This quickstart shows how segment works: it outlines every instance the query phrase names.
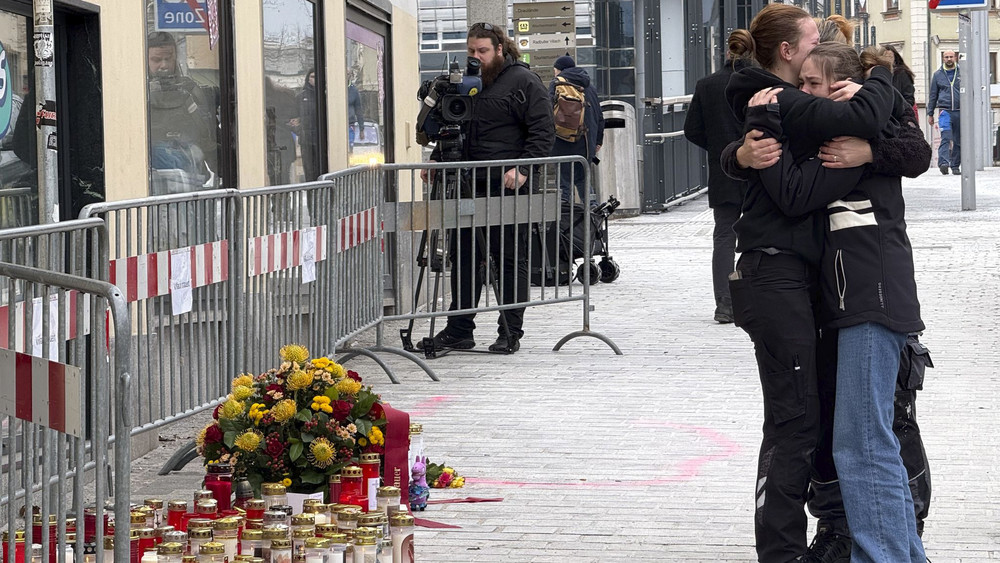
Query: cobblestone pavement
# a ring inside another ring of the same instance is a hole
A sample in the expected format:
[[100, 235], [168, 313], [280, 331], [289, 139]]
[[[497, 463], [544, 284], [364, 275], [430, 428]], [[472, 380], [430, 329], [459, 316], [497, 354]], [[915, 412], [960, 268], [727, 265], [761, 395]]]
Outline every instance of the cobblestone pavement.
[[[712, 215], [703, 197], [665, 213], [615, 220], [611, 226], [611, 251], [623, 270], [618, 282], [593, 286], [592, 328], [614, 340], [625, 354], [617, 357], [597, 339], [576, 339], [557, 352], [551, 350], [560, 337], [582, 326], [580, 303], [528, 309], [521, 351], [513, 356], [454, 354], [431, 361], [442, 382], [435, 383], [406, 361], [389, 358], [403, 384], [391, 386], [372, 361], [358, 358], [350, 365], [379, 386], [384, 398], [424, 425], [427, 456], [434, 462], [447, 462], [468, 478], [464, 489], [432, 490], [432, 498], [503, 498], [502, 502], [431, 505], [421, 516], [462, 528], [417, 530], [419, 560], [431, 562], [458, 561], [754, 561], [752, 518], [754, 473], [761, 419], [760, 391], [749, 338], [738, 328], [714, 323], [710, 280]], [[910, 235], [913, 243], [928, 346], [936, 363], [918, 400], [919, 417], [932, 467], [934, 492], [925, 538], [928, 556], [935, 561], [1000, 561], [1000, 381], [998, 377], [1000, 168], [978, 174], [979, 211], [960, 212], [960, 178], [940, 175], [933, 168], [920, 179], [906, 181]], [[155, 468], [202, 423], [177, 424], [161, 434], [161, 448], [134, 463], [133, 496], [187, 497], [201, 473], [198, 462], [166, 478], [155, 476]], [[481, 349], [493, 340], [495, 316], [482, 314], [477, 338]]]

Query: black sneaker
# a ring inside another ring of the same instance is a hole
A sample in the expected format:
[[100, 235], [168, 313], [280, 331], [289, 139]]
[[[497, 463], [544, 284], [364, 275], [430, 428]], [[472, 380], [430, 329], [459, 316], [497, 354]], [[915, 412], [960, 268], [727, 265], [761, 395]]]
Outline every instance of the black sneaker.
[[489, 346], [489, 350], [492, 352], [505, 353], [510, 354], [519, 351], [519, 337], [513, 336], [508, 340], [507, 336], [503, 335], [499, 335], [495, 343]]
[[949, 172], [948, 167], [947, 165], [941, 165], [943, 166], [939, 166], [939, 168], [942, 174], [944, 175], [948, 175]]
[[[447, 349], [467, 350], [475, 347], [475, 342], [472, 336], [458, 337], [443, 330], [436, 335], [432, 339], [435, 350]], [[423, 341], [417, 343], [417, 349], [422, 351], [425, 347]]]
[[961, 175], [961, 169], [959, 168], [952, 168], [952, 174], [955, 175]]
[[731, 307], [727, 308], [723, 307], [717, 307], [714, 316], [714, 320], [718, 323], [722, 324], [726, 324], [733, 323], [734, 319]]
[[830, 530], [825, 528], [818, 528], [817, 533], [812, 542], [809, 549], [809, 557], [808, 561], [814, 561], [818, 563], [849, 563], [851, 559], [851, 553], [852, 541], [850, 537]]

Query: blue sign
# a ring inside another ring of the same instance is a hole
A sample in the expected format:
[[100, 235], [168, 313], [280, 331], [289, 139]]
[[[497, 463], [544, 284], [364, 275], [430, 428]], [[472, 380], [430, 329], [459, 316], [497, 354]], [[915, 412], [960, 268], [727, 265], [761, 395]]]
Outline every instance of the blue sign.
[[208, 32], [208, 13], [206, 0], [156, 0], [156, 19], [155, 30], [163, 31]]
[[0, 139], [6, 136], [10, 130], [11, 119], [12, 115], [12, 88], [10, 70], [6, 52], [1, 42], [0, 44]]
[[989, 8], [989, 4], [988, 0], [930, 0], [929, 5], [931, 9], [951, 10], [968, 9], [985, 9]]

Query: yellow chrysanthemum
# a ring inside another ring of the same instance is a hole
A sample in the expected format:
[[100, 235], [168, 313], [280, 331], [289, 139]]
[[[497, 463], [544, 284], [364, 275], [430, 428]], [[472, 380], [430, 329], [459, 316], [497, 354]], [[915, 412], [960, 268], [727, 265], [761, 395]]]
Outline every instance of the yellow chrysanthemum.
[[236, 400], [241, 401], [245, 400], [251, 396], [253, 392], [250, 387], [240, 385], [233, 388], [233, 396]]
[[292, 482], [291, 479], [287, 478], [284, 478], [280, 483], [286, 487], [287, 487], [291, 486]]
[[367, 446], [368, 442], [366, 438], [362, 437], [363, 438], [358, 438], [357, 443], [359, 446], [363, 447]]
[[249, 452], [256, 450], [263, 438], [262, 434], [258, 431], [254, 430], [248, 430], [237, 436], [234, 442], [235, 446], [241, 450]]
[[271, 413], [276, 422], [282, 423], [292, 418], [296, 413], [296, 404], [294, 400], [286, 399], [275, 404], [271, 409]]
[[326, 438], [320, 437], [315, 439], [310, 443], [308, 460], [317, 468], [325, 468], [333, 463], [335, 451], [333, 446]]
[[334, 362], [327, 357], [320, 357], [318, 358], [312, 358], [311, 362], [313, 366], [320, 369], [324, 369]]
[[244, 413], [244, 404], [231, 395], [230, 395], [222, 407], [219, 414], [220, 418], [231, 420], [235, 419]]
[[252, 404], [248, 413], [248, 417], [253, 420], [255, 424], [259, 424], [261, 420], [269, 411], [265, 407], [266, 405], [262, 403], [255, 403]]
[[328, 396], [320, 395], [313, 398], [313, 401], [311, 405], [311, 409], [315, 411], [322, 411], [328, 413], [332, 413], [331, 400]]
[[286, 388], [290, 391], [294, 391], [306, 388], [307, 387], [312, 384], [313, 376], [305, 371], [300, 370], [296, 370], [286, 378]]
[[289, 362], [304, 364], [309, 357], [308, 349], [304, 346], [299, 344], [290, 344], [281, 348], [279, 352], [282, 359]]
[[384, 445], [384, 436], [381, 430], [377, 427], [372, 427], [368, 435], [368, 438], [371, 443], [377, 445]]
[[253, 387], [253, 376], [249, 374], [242, 374], [233, 380], [232, 385], [234, 388], [238, 386]]
[[349, 395], [356, 395], [360, 391], [362, 387], [361, 383], [349, 378], [345, 378], [336, 383], [336, 389], [341, 393]]

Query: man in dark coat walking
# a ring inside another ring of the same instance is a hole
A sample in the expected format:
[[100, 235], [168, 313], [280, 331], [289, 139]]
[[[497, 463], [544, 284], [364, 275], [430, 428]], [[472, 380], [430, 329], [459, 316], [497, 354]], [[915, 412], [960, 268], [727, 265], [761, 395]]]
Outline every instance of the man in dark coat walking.
[[733, 323], [732, 305], [728, 284], [728, 275], [734, 270], [736, 237], [733, 225], [740, 216], [741, 208], [746, 182], [730, 178], [723, 172], [720, 162], [721, 152], [729, 143], [742, 137], [742, 127], [730, 108], [725, 95], [726, 87], [732, 74], [747, 65], [746, 60], [726, 61], [722, 69], [698, 81], [685, 121], [684, 132], [687, 139], [708, 152], [709, 170], [709, 206], [713, 209], [714, 219], [712, 273], [716, 307], [714, 318], [719, 323]]
[[[579, 155], [596, 164], [596, 155], [603, 143], [604, 123], [598, 92], [591, 83], [590, 77], [584, 69], [576, 67], [574, 59], [566, 54], [555, 60], [553, 67], [556, 75], [575, 85], [583, 88], [586, 105], [584, 113], [584, 123], [586, 131], [583, 137], [573, 143], [556, 137], [550, 156], [562, 156]], [[560, 184], [561, 194], [564, 201], [572, 202], [571, 184], [575, 185], [581, 202], [595, 203], [595, 196], [586, 184], [583, 165], [578, 163], [573, 166], [569, 163], [560, 165]], [[555, 103], [555, 91], [557, 80], [555, 79], [549, 84], [549, 95]]]

